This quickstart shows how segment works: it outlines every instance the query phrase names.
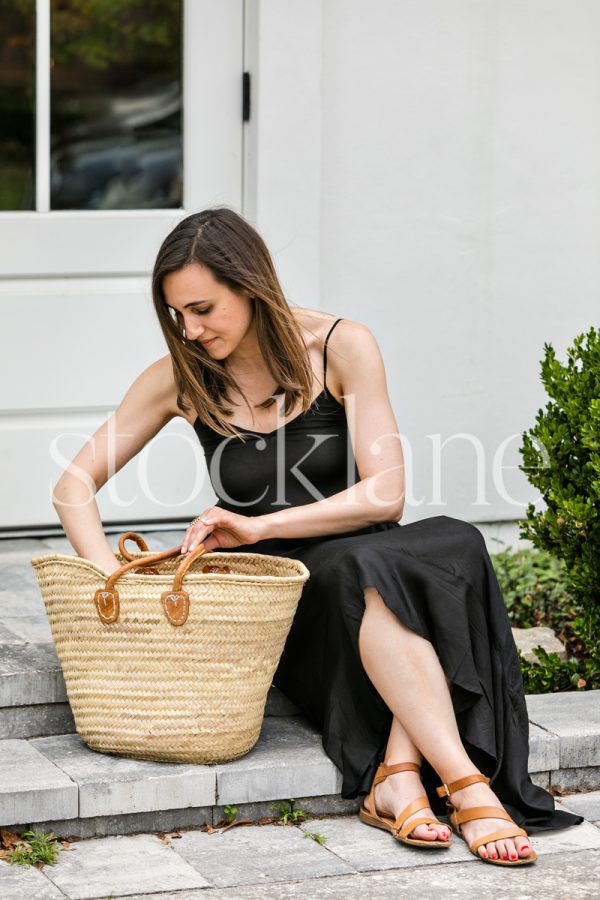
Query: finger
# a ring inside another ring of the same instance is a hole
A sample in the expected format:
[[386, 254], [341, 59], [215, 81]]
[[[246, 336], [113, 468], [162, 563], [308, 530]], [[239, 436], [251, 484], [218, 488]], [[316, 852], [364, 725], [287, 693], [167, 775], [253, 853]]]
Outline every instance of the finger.
[[181, 552], [186, 554], [194, 537], [197, 529], [201, 522], [205, 525], [213, 523], [211, 518], [210, 520], [210, 510], [197, 518], [187, 529], [181, 545]]

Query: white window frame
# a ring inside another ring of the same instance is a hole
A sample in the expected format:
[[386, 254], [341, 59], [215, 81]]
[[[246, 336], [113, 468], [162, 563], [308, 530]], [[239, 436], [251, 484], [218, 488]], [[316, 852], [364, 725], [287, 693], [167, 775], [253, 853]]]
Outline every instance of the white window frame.
[[160, 242], [177, 221], [190, 213], [211, 205], [224, 204], [241, 210], [243, 153], [242, 92], [244, 25], [244, 0], [183, 0], [183, 208], [161, 210], [49, 211], [50, 126], [50, 0], [36, 0], [36, 211], [0, 212], [0, 277], [58, 276], [63, 275], [138, 275], [150, 272]]

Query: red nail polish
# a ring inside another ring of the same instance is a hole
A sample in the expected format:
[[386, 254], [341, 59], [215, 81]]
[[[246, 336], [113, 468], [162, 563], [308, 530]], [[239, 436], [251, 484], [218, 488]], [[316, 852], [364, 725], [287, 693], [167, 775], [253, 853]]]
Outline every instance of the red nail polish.
[[522, 850], [526, 850], [530, 848], [529, 847], [528, 845], [523, 845]]
[[515, 855], [511, 855], [511, 857], [510, 858], [514, 860], [515, 859], [517, 859], [517, 856]]
[[506, 854], [504, 854], [503, 856], [502, 854], [502, 859], [504, 860], [508, 860], [506, 859], [508, 858]]

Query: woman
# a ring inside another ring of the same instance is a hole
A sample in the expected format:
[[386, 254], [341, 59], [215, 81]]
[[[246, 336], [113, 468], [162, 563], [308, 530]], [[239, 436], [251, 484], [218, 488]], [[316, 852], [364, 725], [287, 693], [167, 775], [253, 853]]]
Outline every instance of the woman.
[[[98, 509], [79, 473], [83, 472], [97, 490], [177, 414], [192, 424], [202, 445], [218, 502], [195, 518], [186, 531], [181, 552], [188, 553], [198, 546], [285, 555], [301, 559], [311, 571], [274, 681], [322, 732], [324, 749], [343, 774], [342, 796], [352, 798], [366, 793], [360, 813], [362, 821], [388, 831], [399, 840], [430, 849], [449, 846], [450, 829], [435, 818], [431, 807], [441, 809], [438, 797], [446, 796], [454, 829], [480, 859], [497, 864], [521, 865], [535, 860], [526, 832], [553, 829], [581, 822], [581, 818], [555, 809], [551, 795], [532, 784], [527, 772], [528, 722], [517, 655], [500, 591], [480, 532], [468, 523], [441, 515], [401, 527], [404, 497], [403, 456], [380, 353], [373, 335], [366, 326], [308, 309], [288, 307], [266, 246], [251, 226], [236, 213], [220, 207], [185, 218], [162, 243], [153, 272], [153, 301], [170, 352], [138, 376], [114, 415], [83, 448], [55, 487], [55, 505], [75, 551], [111, 572], [119, 566], [103, 532]], [[109, 425], [120, 438], [111, 469], [106, 449]]]

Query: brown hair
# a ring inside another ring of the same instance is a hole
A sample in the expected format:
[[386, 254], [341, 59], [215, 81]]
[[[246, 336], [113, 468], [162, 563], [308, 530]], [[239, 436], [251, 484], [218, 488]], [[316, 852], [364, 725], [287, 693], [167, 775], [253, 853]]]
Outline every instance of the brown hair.
[[[172, 359], [178, 393], [177, 404], [184, 413], [190, 410], [183, 397], [189, 398], [201, 421], [224, 436], [236, 435], [242, 437], [237, 429], [222, 417], [232, 413], [229, 389], [241, 390], [221, 360], [213, 360], [202, 345], [185, 337], [182, 314], [168, 309], [162, 286], [164, 276], [195, 262], [207, 266], [215, 280], [238, 292], [244, 289], [250, 293], [254, 307], [254, 320], [258, 341], [268, 369], [285, 397], [284, 416], [289, 415], [299, 397], [302, 402], [302, 411], [306, 411], [311, 405], [313, 376], [308, 351], [301, 330], [284, 296], [269, 252], [262, 238], [242, 216], [224, 206], [192, 214], [181, 221], [165, 239], [157, 255], [152, 277], [152, 290], [155, 309]], [[255, 406], [266, 409], [276, 401], [272, 396]]]

